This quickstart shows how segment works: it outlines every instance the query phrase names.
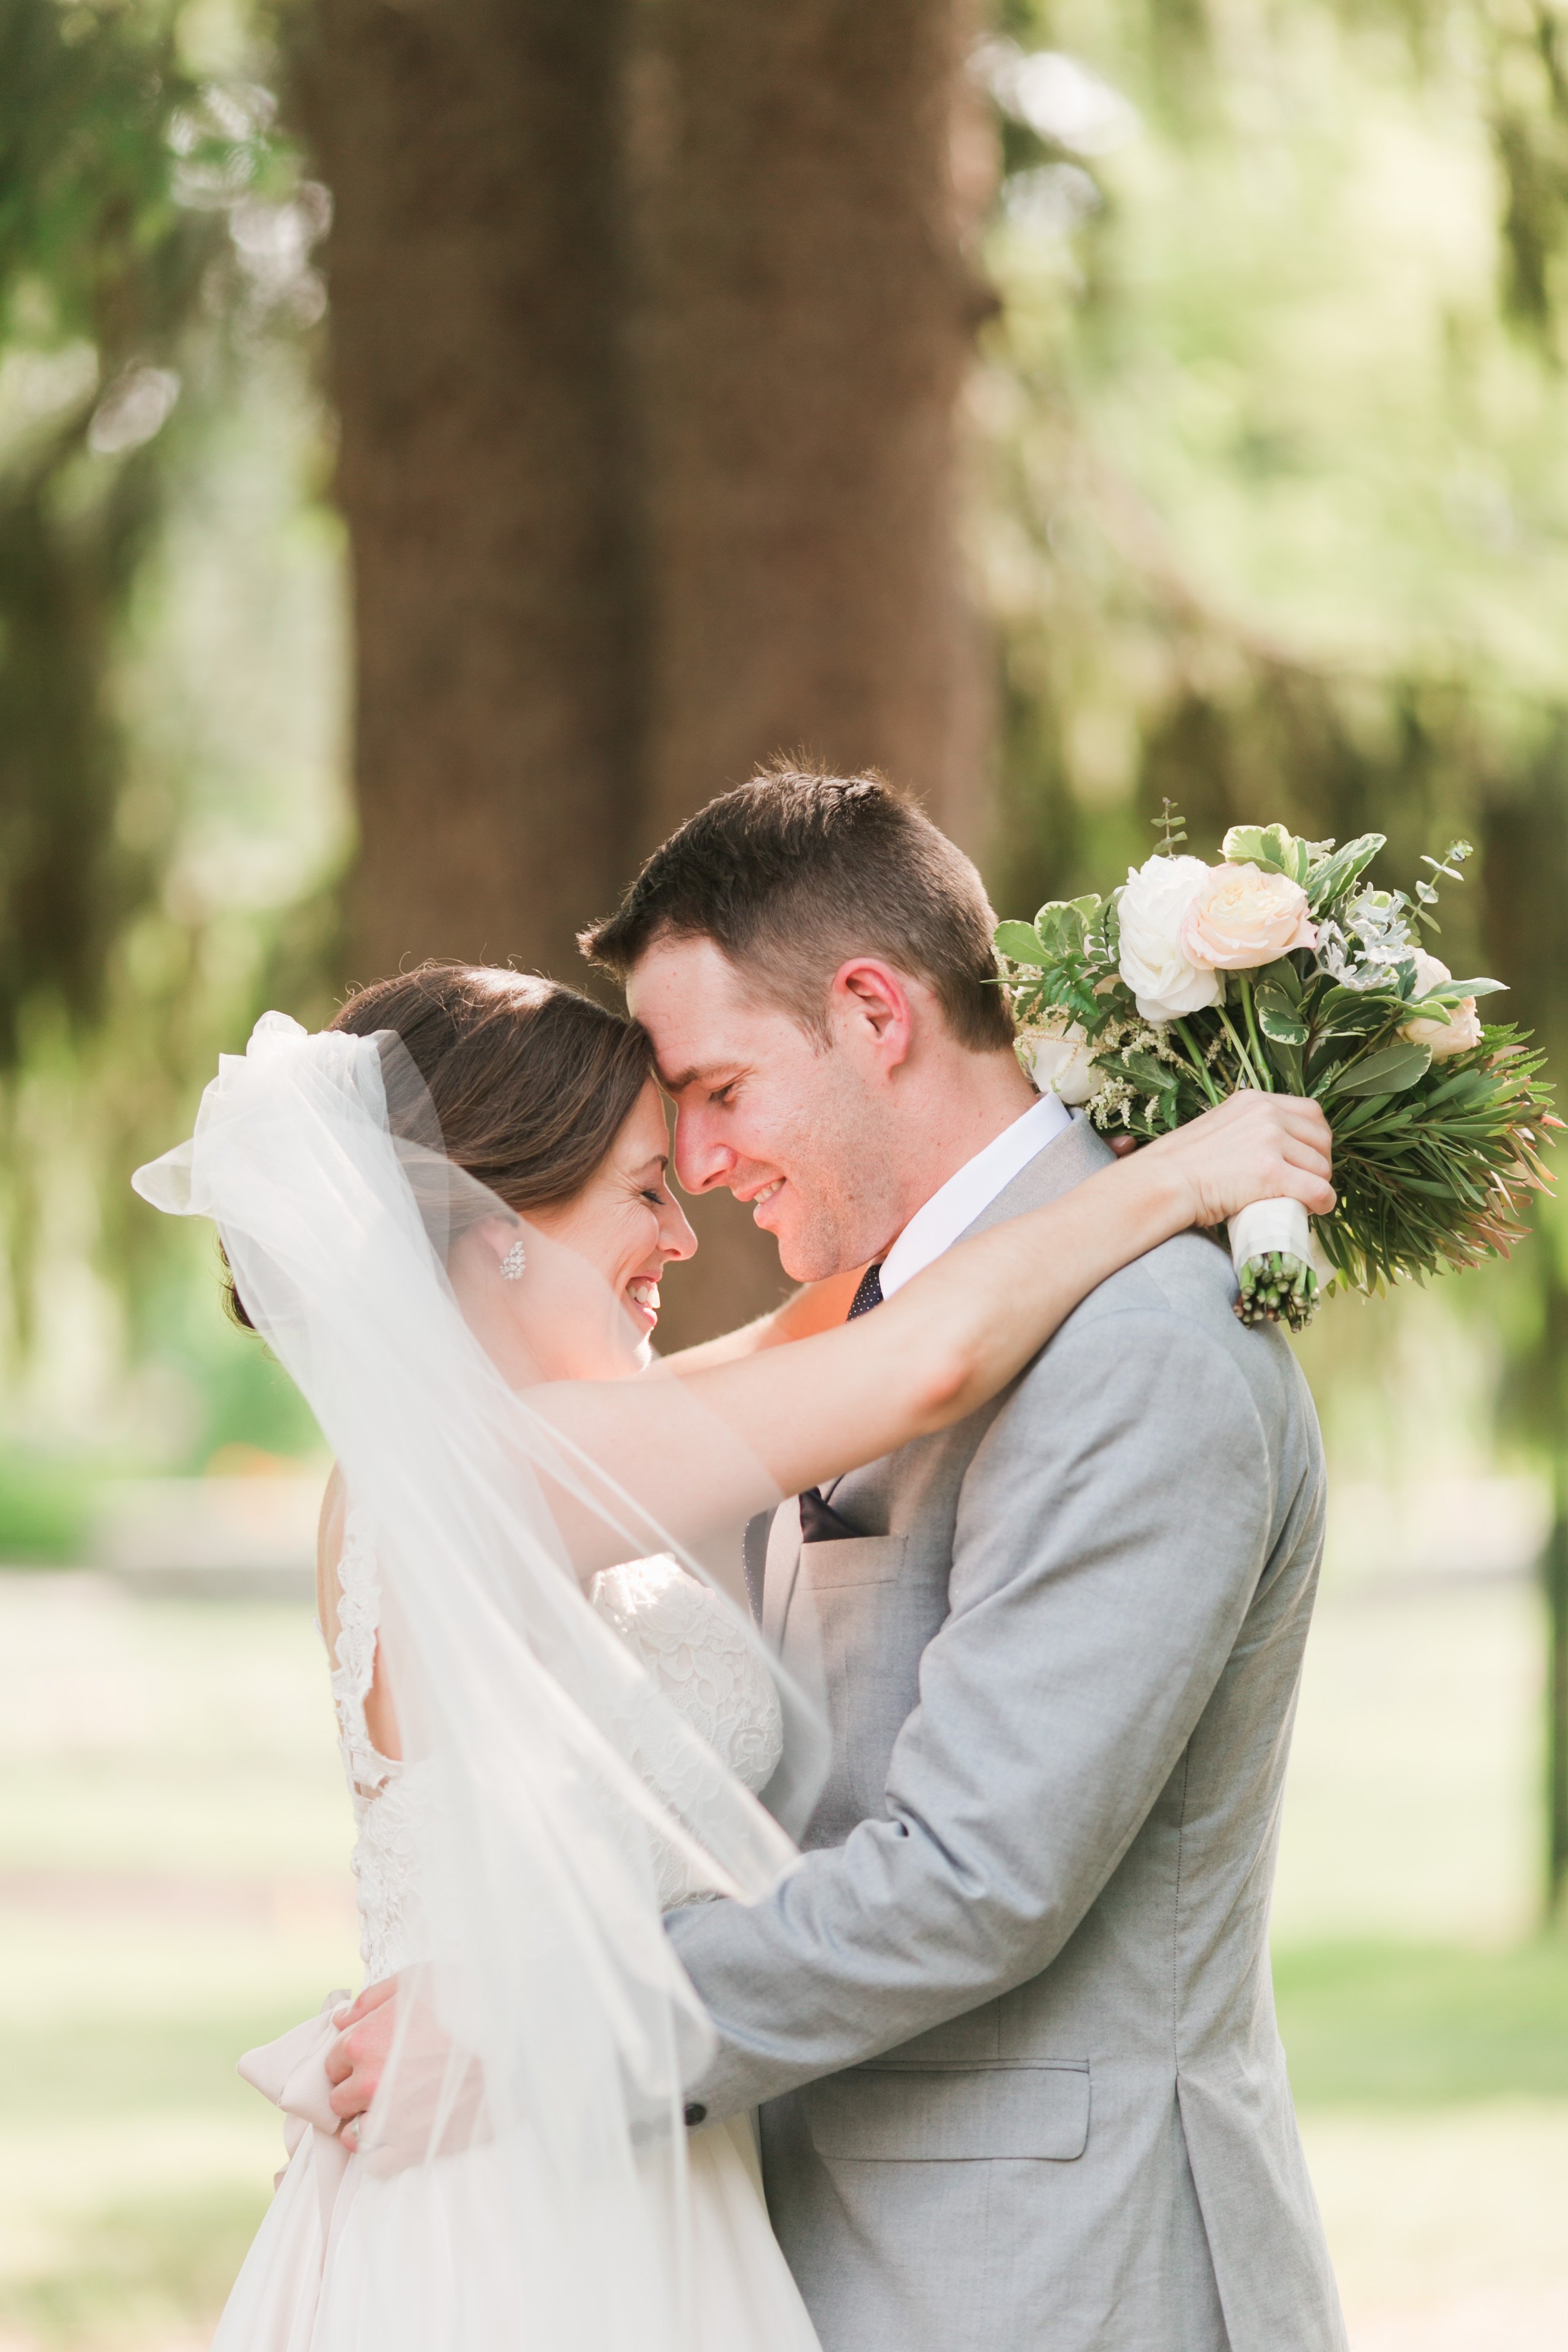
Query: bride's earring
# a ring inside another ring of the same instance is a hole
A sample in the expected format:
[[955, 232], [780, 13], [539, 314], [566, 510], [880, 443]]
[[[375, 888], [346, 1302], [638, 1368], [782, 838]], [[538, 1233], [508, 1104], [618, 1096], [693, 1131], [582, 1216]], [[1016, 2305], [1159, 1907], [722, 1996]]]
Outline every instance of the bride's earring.
[[526, 1267], [527, 1258], [523, 1241], [519, 1237], [500, 1261], [500, 1270], [502, 1279], [510, 1282], [521, 1279]]

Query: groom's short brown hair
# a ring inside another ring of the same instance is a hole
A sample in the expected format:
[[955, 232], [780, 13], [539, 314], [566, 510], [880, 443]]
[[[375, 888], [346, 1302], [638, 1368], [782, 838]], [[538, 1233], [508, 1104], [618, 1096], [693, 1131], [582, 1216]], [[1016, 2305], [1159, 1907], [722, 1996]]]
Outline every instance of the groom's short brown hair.
[[856, 954], [869, 954], [931, 987], [956, 1039], [974, 1051], [994, 1051], [1011, 1043], [1013, 1027], [992, 944], [994, 918], [975, 867], [920, 811], [873, 773], [838, 777], [781, 762], [710, 803], [654, 851], [617, 911], [578, 935], [583, 954], [623, 978], [660, 938], [707, 937], [812, 1033], [825, 1034], [827, 990], [835, 971]]

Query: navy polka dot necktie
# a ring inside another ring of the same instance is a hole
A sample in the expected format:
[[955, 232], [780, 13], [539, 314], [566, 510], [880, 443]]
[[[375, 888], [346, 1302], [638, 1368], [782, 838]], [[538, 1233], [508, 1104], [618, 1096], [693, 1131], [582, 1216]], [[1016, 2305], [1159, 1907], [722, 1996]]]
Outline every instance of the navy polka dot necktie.
[[847, 1320], [852, 1320], [883, 1303], [880, 1264], [873, 1264], [868, 1267], [862, 1277], [848, 1310]]
[[[803, 1543], [854, 1538], [858, 1532], [840, 1516], [815, 1486], [803, 1491], [798, 1499]], [[848, 1310], [847, 1321], [866, 1314], [883, 1303], [879, 1264], [873, 1264], [865, 1271]]]

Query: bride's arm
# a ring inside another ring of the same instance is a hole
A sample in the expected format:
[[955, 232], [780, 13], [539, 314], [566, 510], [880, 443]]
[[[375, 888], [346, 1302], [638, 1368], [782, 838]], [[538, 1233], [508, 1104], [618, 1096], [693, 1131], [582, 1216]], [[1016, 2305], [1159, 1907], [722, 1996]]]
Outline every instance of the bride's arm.
[[[800, 1286], [775, 1308], [727, 1333], [660, 1358], [661, 1362], [684, 1376], [831, 1329], [844, 1323], [866, 1269], [862, 1266]], [[1112, 1150], [1130, 1151], [1135, 1147], [1131, 1138], [1112, 1139]]]
[[[1079, 1184], [1058, 1201], [956, 1245], [874, 1313], [788, 1346], [629, 1383], [569, 1383], [531, 1392], [535, 1406], [607, 1469], [673, 1534], [691, 1538], [963, 1419], [1016, 1377], [1081, 1299], [1110, 1274], [1190, 1225], [1215, 1223], [1252, 1199], [1289, 1195], [1318, 1214], [1332, 1207], [1328, 1125], [1316, 1103], [1247, 1094]], [[688, 1404], [694, 1400], [737, 1442], [704, 1447]]]

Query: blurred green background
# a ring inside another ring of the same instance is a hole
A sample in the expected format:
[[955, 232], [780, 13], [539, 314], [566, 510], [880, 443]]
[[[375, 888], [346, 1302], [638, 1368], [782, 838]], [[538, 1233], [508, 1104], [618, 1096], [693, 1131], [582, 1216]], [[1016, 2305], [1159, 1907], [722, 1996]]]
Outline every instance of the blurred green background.
[[[379, 961], [477, 948], [419, 871], [467, 839], [476, 902], [500, 875], [523, 909], [534, 838], [563, 915], [475, 916], [485, 952], [553, 964], [665, 824], [782, 743], [889, 766], [978, 855], [1002, 912], [1107, 879], [1146, 852], [1167, 794], [1202, 855], [1239, 818], [1389, 837], [1384, 883], [1462, 833], [1479, 855], [1441, 911], [1448, 961], [1497, 973], [1560, 1066], [1568, 1024], [1568, 15], [1522, 0], [1012, 0], [778, 10], [457, 0], [417, 55], [369, 0], [5, 0], [0, 50], [0, 2347], [175, 2347], [204, 2341], [279, 2160], [272, 2113], [233, 2079], [232, 2058], [354, 1979], [346, 1811], [308, 1606], [150, 1593], [103, 1532], [131, 1486], [318, 1477], [316, 1433], [266, 1354], [221, 1319], [213, 1241], [134, 1202], [128, 1171], [185, 1131], [201, 1083], [269, 1003], [312, 1022]], [[1568, 1548], [1568, 1233], [1545, 1203], [1514, 1262], [1436, 1291], [1332, 1304], [1303, 1345], [1335, 1472], [1330, 1552], [1296, 1743], [1275, 1924], [1280, 2017], [1358, 2352], [1527, 2352], [1568, 2341], [1568, 1952], [1558, 1898], [1567, 1844]], [[481, 202], [517, 207], [539, 349], [559, 330], [563, 415], [612, 379], [624, 415], [581, 479], [559, 462], [530, 352], [423, 352], [409, 268], [425, 235], [479, 247]], [[437, 139], [492, 60], [499, 83], [570, 23], [573, 88], [598, 131], [498, 154], [487, 198]], [[582, 614], [582, 663], [530, 667], [530, 622], [508, 606], [480, 686], [452, 651], [503, 596], [445, 593], [472, 551], [439, 531], [492, 492], [517, 529], [484, 562]], [[461, 405], [488, 365], [505, 394], [400, 539], [385, 519], [426, 458], [394, 461], [405, 409]], [[541, 449], [580, 508], [628, 525], [613, 596], [554, 593], [563, 515], [516, 490]], [[888, 531], [929, 488], [943, 595], [912, 606], [913, 557], [854, 569], [881, 526], [860, 485], [889, 442]], [[724, 436], [745, 398], [721, 362], [763, 333], [756, 393], [822, 403], [799, 436]], [[558, 692], [556, 751], [464, 769], [460, 742]], [[716, 1224], [695, 1320], [741, 1312], [770, 1277]], [[826, 192], [819, 248], [802, 205], [742, 171], [765, 87], [769, 167], [787, 192], [794, 139]], [[766, 551], [797, 602], [774, 616], [744, 569], [770, 485], [801, 526]], [[778, 668], [736, 686], [714, 615], [731, 596]], [[389, 712], [424, 764], [413, 800], [386, 797]], [[940, 630], [949, 751], [922, 769]], [[610, 782], [566, 755], [614, 709]], [[709, 236], [722, 163], [751, 244]], [[571, 273], [600, 338], [549, 308], [549, 273]], [[553, 258], [528, 224], [588, 189]], [[429, 91], [388, 159], [398, 89]], [[952, 268], [926, 282], [917, 256], [946, 237]], [[902, 401], [941, 429], [899, 445]]]

